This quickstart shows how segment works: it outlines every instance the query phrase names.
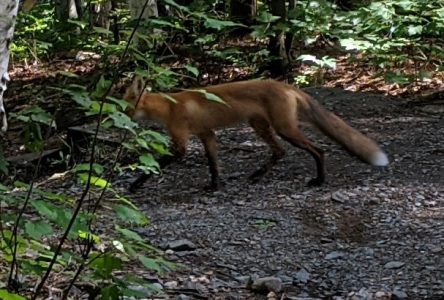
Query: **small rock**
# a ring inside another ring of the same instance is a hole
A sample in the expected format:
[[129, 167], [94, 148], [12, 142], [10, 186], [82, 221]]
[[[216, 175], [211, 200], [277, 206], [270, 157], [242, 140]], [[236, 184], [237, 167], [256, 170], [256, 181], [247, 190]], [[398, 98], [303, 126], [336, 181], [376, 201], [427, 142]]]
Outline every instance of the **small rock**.
[[184, 284], [184, 287], [189, 290], [193, 290], [198, 293], [200, 294], [204, 294], [207, 292], [207, 288], [202, 284], [198, 282], [188, 281]]
[[371, 295], [367, 290], [366, 288], [362, 288], [357, 292], [352, 292], [348, 294], [346, 299], [349, 300], [372, 300], [372, 296]]
[[279, 277], [284, 284], [286, 283], [290, 283], [290, 285], [293, 281], [293, 278], [285, 275], [279, 275]]
[[396, 261], [392, 261], [387, 263], [384, 265], [384, 268], [389, 269], [398, 269], [404, 266], [405, 264], [404, 262]]
[[407, 293], [398, 288], [395, 288], [392, 293], [392, 295], [393, 295], [395, 299], [404, 299], [408, 298], [408, 297]]
[[379, 291], [374, 294], [374, 299], [377, 300], [391, 300], [392, 298], [392, 297], [391, 293], [382, 291]]
[[364, 247], [362, 250], [363, 254], [367, 257], [373, 257], [374, 255], [374, 249], [369, 247]]
[[163, 289], [163, 288], [162, 284], [161, 284], [157, 282], [155, 283], [153, 283], [152, 286], [155, 290], [162, 291]]
[[331, 197], [332, 200], [339, 203], [343, 203], [349, 200], [349, 197], [343, 193], [339, 191], [335, 192], [334, 192]]
[[298, 281], [305, 284], [306, 283], [309, 281], [310, 277], [310, 273], [309, 273], [304, 269], [302, 269], [296, 273], [295, 276], [295, 277], [297, 280]]
[[282, 289], [282, 282], [280, 278], [276, 277], [262, 277], [264, 278], [259, 278], [254, 281], [251, 287], [251, 290], [256, 292], [263, 293], [272, 292], [279, 293]]
[[177, 298], [177, 300], [189, 300], [192, 299], [188, 296], [183, 294], [179, 294]]
[[167, 243], [161, 248], [177, 251], [187, 251], [194, 250], [197, 248], [195, 244], [192, 242], [186, 239], [183, 239], [179, 240], [171, 241]]
[[276, 293], [272, 292], [271, 292], [267, 294], [267, 299], [270, 300], [277, 300], [277, 296]]
[[334, 251], [329, 253], [325, 256], [325, 259], [330, 260], [337, 259], [345, 257], [345, 253], [343, 252], [338, 251]]
[[235, 280], [242, 284], [247, 285], [250, 283], [251, 283], [252, 280], [250, 276], [238, 276], [234, 278], [236, 279]]
[[164, 284], [165, 288], [169, 289], [173, 289], [177, 287], [178, 286], [178, 282], [176, 281], [169, 281]]

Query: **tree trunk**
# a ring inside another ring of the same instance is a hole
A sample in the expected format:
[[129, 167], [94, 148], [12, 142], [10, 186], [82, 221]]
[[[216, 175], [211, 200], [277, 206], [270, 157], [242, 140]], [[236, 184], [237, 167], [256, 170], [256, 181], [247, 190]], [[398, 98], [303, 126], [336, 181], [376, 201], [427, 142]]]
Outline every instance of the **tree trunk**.
[[[132, 19], [135, 20], [139, 18], [141, 14], [146, 1], [148, 1], [147, 5], [141, 17], [142, 20], [145, 20], [153, 16], [157, 17], [159, 16], [158, 12], [157, 1], [155, 0], [126, 0], [128, 1], [128, 5], [130, 10]], [[139, 42], [136, 34], [133, 39], [133, 41], [134, 45], [139, 46]]]
[[[288, 59], [284, 32], [276, 33], [276, 36], [270, 38], [269, 43], [267, 48], [273, 58], [268, 65], [268, 69], [270, 72], [272, 77], [278, 77], [286, 74], [289, 63]], [[282, 21], [285, 21], [287, 17], [286, 7], [285, 4], [285, 0], [269, 0], [269, 5], [271, 14], [275, 16], [280, 16]]]
[[107, 2], [103, 2], [95, 4], [91, 3], [90, 10], [91, 17], [90, 26], [96, 26], [104, 28], [108, 30], [110, 27], [110, 17], [109, 19], [110, 12], [112, 8], [112, 4], [111, 1], [105, 1]]
[[55, 0], [55, 12], [57, 19], [61, 21], [65, 21], [69, 19], [78, 19], [81, 13], [78, 9], [79, 5], [80, 6], [78, 1], [76, 4], [76, 0]]
[[247, 25], [251, 25], [256, 15], [257, 6], [256, 5], [256, 0], [231, 0], [230, 3], [230, 17], [234, 20], [243, 23]]
[[111, 10], [113, 14], [112, 19], [113, 20], [112, 29], [114, 40], [114, 42], [116, 45], [120, 43], [119, 25], [118, 21], [119, 22], [117, 14], [117, 9], [118, 7], [117, 0], [111, 0]]
[[1, 129], [4, 133], [7, 129], [7, 124], [6, 111], [4, 107], [4, 103], [3, 94], [7, 87], [7, 83], [9, 80], [8, 70], [9, 60], [9, 46], [13, 36], [16, 19], [18, 10], [19, 0], [1, 0], [0, 3], [0, 117], [2, 120], [2, 124]]
[[[132, 19], [137, 19], [140, 15], [143, 8], [146, 0], [128, 0], [128, 5], [131, 13]], [[158, 13], [157, 2], [156, 0], [148, 0], [148, 3], [146, 7], [142, 16], [142, 19], [147, 19], [150, 17], [154, 16], [158, 17]]]

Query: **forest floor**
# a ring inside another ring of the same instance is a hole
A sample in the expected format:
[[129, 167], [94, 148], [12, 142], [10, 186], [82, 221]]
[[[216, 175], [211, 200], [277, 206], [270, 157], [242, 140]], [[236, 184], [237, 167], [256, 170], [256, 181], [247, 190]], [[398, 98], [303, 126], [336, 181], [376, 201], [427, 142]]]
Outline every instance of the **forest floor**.
[[406, 101], [370, 93], [357, 93], [331, 88], [309, 88], [308, 92], [354, 126], [378, 141], [390, 156], [391, 164], [386, 170], [371, 167], [350, 156], [337, 145], [308, 128], [308, 136], [326, 151], [328, 182], [321, 187], [309, 188], [305, 184], [314, 174], [314, 163], [308, 155], [297, 149], [287, 146], [288, 155], [258, 184], [248, 184], [247, 177], [268, 157], [268, 148], [246, 127], [229, 129], [218, 132], [220, 163], [225, 186], [222, 190], [212, 193], [202, 191], [208, 179], [206, 163], [202, 148], [196, 140], [192, 142], [184, 162], [170, 167], [161, 178], [152, 178], [132, 197], [150, 217], [152, 226], [139, 231], [153, 244], [161, 247], [173, 241], [191, 242], [195, 245], [185, 251], [170, 251], [169, 259], [185, 264], [188, 268], [163, 279], [171, 289], [167, 293], [188, 295], [193, 299], [262, 299], [267, 297], [254, 294], [245, 286], [250, 278], [276, 276], [283, 282], [284, 299], [367, 299], [412, 299], [444, 299], [444, 121], [442, 113], [430, 114], [408, 105]]
[[[175, 241], [179, 249], [167, 251], [167, 258], [182, 265], [175, 271], [153, 280], [160, 282], [166, 293], [164, 299], [267, 299], [267, 292], [260, 293], [252, 291], [250, 282], [258, 278], [274, 276], [270, 281], [271, 289], [279, 290], [276, 297], [268, 293], [268, 299], [444, 299], [444, 123], [442, 105], [417, 106], [403, 98], [368, 92], [353, 92], [337, 88], [317, 87], [305, 89], [327, 107], [358, 129], [378, 141], [391, 159], [390, 167], [382, 169], [371, 167], [350, 156], [333, 142], [308, 127], [303, 127], [309, 138], [326, 151], [327, 181], [322, 187], [307, 187], [306, 182], [315, 175], [314, 161], [305, 153], [286, 144], [287, 154], [260, 183], [250, 184], [246, 178], [268, 158], [268, 149], [246, 126], [218, 131], [220, 168], [225, 187], [216, 192], [203, 191], [209, 177], [202, 146], [195, 139], [190, 143], [185, 160], [165, 170], [163, 177], [152, 177], [136, 194], [127, 194], [126, 187], [135, 178], [133, 173], [112, 182], [150, 216], [151, 226], [137, 230], [149, 243], [165, 249]], [[29, 98], [44, 89], [46, 78], [35, 82], [18, 82], [7, 104], [17, 110], [26, 106]], [[20, 124], [13, 124], [5, 139], [6, 156], [19, 155], [23, 149], [18, 141]], [[47, 186], [59, 190], [73, 185], [61, 177]], [[36, 181], [41, 185], [53, 174], [47, 172]], [[17, 167], [14, 171], [18, 178], [30, 169]], [[79, 111], [76, 116], [61, 113], [61, 121], [83, 114]], [[53, 98], [43, 95], [44, 103], [51, 107]]]

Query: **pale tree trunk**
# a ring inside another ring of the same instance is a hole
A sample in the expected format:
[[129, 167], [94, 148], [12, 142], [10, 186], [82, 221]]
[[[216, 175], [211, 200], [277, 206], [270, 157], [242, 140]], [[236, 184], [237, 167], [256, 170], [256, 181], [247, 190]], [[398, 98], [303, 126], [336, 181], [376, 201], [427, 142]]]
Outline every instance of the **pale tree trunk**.
[[[137, 19], [140, 15], [147, 0], [127, 0], [128, 4], [131, 14], [133, 20]], [[157, 1], [155, 0], [148, 0], [147, 6], [146, 7], [142, 15], [141, 20], [145, 20], [153, 16], [158, 17], [159, 16], [158, 11]], [[138, 39], [136, 34], [133, 39], [133, 41], [134, 45], [138, 46]]]
[[110, 25], [110, 21], [109, 17], [111, 10], [112, 6], [111, 1], [105, 1], [95, 4], [91, 4], [91, 19], [92, 17], [91, 25], [93, 26], [97, 26], [109, 29]]
[[69, 19], [77, 19], [80, 17], [81, 11], [81, 1], [71, 0], [55, 0], [55, 13], [58, 20], [65, 21]]
[[[136, 19], [139, 17], [142, 10], [146, 1], [147, 0], [128, 0], [128, 5], [131, 13], [132, 19]], [[149, 17], [154, 16], [158, 17], [158, 12], [157, 1], [155, 0], [148, 0], [148, 3], [146, 7], [142, 16], [142, 19], [148, 19]]]
[[1, 0], [0, 3], [0, 117], [2, 120], [2, 124], [1, 129], [4, 133], [7, 129], [7, 124], [6, 111], [4, 107], [4, 103], [3, 94], [7, 87], [7, 83], [9, 80], [8, 70], [9, 60], [9, 45], [12, 39], [14, 31], [14, 28], [18, 11], [19, 0]]

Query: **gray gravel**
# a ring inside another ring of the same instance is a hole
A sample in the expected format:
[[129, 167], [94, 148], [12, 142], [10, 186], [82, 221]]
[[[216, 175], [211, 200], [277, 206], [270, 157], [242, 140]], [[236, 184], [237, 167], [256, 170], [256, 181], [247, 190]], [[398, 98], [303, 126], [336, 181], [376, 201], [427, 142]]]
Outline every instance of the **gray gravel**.
[[[252, 280], [270, 276], [280, 278], [283, 285], [283, 299], [444, 299], [444, 115], [424, 113], [407, 106], [404, 101], [391, 99], [380, 95], [347, 92], [337, 89], [309, 89], [310, 93], [357, 128], [379, 141], [391, 158], [391, 165], [386, 169], [379, 169], [364, 164], [349, 155], [334, 143], [307, 127], [306, 134], [327, 152], [328, 181], [323, 187], [309, 188], [304, 185], [314, 174], [314, 162], [305, 153], [287, 145], [288, 156], [257, 184], [249, 184], [246, 178], [269, 156], [265, 145], [257, 139], [249, 128], [228, 129], [218, 133], [220, 153], [221, 176], [226, 185], [222, 190], [212, 193], [203, 190], [208, 178], [206, 162], [201, 145], [194, 139], [184, 162], [169, 167], [162, 178], [153, 177], [133, 197], [151, 218], [152, 226], [138, 231], [149, 241], [158, 247], [179, 240], [187, 240], [197, 248], [186, 251], [168, 251], [170, 259], [184, 264], [189, 267], [171, 274], [164, 280], [174, 282], [167, 291], [175, 299], [266, 299], [267, 295], [254, 293], [248, 287]], [[192, 287], [189, 282], [199, 283]]]

